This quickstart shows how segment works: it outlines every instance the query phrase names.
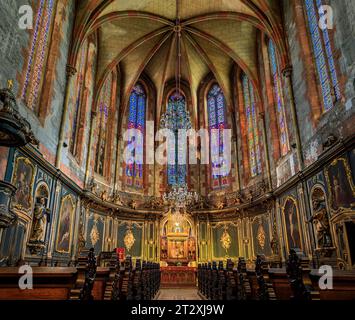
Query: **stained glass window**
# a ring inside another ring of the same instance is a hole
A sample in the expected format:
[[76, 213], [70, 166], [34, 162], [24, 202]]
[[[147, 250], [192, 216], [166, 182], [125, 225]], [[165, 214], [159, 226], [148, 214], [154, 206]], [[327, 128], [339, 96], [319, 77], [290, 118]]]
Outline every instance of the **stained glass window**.
[[88, 43], [89, 42], [85, 41], [81, 50], [79, 60], [77, 67], [76, 95], [75, 100], [75, 106], [72, 125], [72, 135], [70, 145], [70, 150], [72, 154], [75, 154], [75, 149], [77, 140], [78, 132], [78, 126], [80, 118], [80, 113], [82, 102], [83, 96], [83, 92], [85, 88], [85, 75], [88, 50]]
[[[186, 108], [186, 101], [184, 95], [174, 92], [169, 98], [166, 113], [162, 116], [161, 127], [172, 130], [174, 132], [175, 144], [174, 148], [175, 154], [172, 155], [168, 154], [167, 177], [168, 185], [173, 186], [183, 186], [186, 184], [187, 168], [187, 152], [186, 143], [179, 143], [178, 135], [180, 129], [191, 129], [191, 123], [189, 114]], [[174, 161], [174, 165], [170, 163]]]
[[221, 89], [217, 84], [214, 84], [209, 91], [207, 98], [208, 115], [209, 129], [211, 134], [213, 129], [218, 130], [219, 134], [217, 135], [210, 134], [211, 163], [212, 175], [212, 181], [211, 185], [213, 189], [230, 185], [229, 184], [228, 179], [227, 169], [226, 171], [227, 163], [220, 163], [214, 159], [212, 155], [220, 156], [224, 155], [223, 135], [223, 131], [226, 127], [225, 114], [225, 98]]
[[329, 36], [328, 29], [321, 30], [319, 27], [319, 15], [317, 12], [322, 5], [322, 0], [305, 0], [306, 9], [313, 50], [317, 71], [318, 77], [321, 87], [322, 94], [325, 111], [327, 111], [333, 107], [334, 103], [333, 95], [336, 100], [340, 100], [341, 96], [332, 50]]
[[[142, 136], [144, 136], [145, 123], [146, 95], [144, 88], [140, 84], [136, 84], [131, 93], [129, 103], [128, 128], [131, 129], [137, 129], [141, 131]], [[139, 188], [143, 188], [143, 162], [139, 163], [127, 163], [126, 168], [127, 185], [132, 186]], [[133, 144], [134, 148], [132, 150], [132, 157], [138, 159], [143, 159], [144, 155], [144, 141], [133, 140], [129, 143]]]
[[96, 150], [95, 169], [96, 172], [101, 175], [104, 175], [106, 150], [107, 146], [108, 122], [109, 113], [111, 108], [112, 88], [112, 83], [113, 81], [112, 72], [107, 78], [101, 90], [99, 99], [98, 112], [98, 138]]
[[55, 0], [41, 0], [38, 9], [33, 30], [32, 40], [29, 55], [25, 78], [23, 87], [22, 96], [28, 107], [37, 112], [39, 97], [45, 69], [49, 44], [49, 37], [51, 29]]
[[257, 119], [255, 97], [253, 88], [252, 84], [248, 78], [244, 73], [242, 79], [243, 91], [245, 111], [246, 115], [247, 127], [247, 135], [249, 151], [249, 159], [251, 170], [251, 174], [253, 177], [261, 173], [261, 158], [259, 140], [259, 136]]
[[289, 150], [289, 146], [287, 128], [283, 98], [282, 91], [282, 87], [276, 53], [274, 44], [272, 40], [269, 40], [269, 44], [268, 48], [271, 70], [273, 81], [274, 96], [276, 101], [277, 114], [278, 118], [279, 136], [282, 156], [286, 155]]

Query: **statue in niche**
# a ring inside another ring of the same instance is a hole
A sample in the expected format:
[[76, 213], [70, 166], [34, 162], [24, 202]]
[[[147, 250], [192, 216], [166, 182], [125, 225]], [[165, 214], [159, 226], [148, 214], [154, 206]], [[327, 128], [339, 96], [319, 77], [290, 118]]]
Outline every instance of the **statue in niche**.
[[329, 220], [324, 197], [322, 198], [314, 198], [312, 202], [313, 211], [313, 215], [309, 221], [314, 223], [315, 227], [317, 240], [317, 244], [318, 248], [332, 247], [332, 242], [331, 238]]
[[38, 205], [37, 203], [34, 210], [33, 218], [33, 222], [30, 239], [30, 243], [43, 243], [42, 239], [45, 231], [45, 228], [46, 224], [50, 222], [50, 211], [51, 210], [46, 207], [46, 200], [44, 197], [40, 197]]

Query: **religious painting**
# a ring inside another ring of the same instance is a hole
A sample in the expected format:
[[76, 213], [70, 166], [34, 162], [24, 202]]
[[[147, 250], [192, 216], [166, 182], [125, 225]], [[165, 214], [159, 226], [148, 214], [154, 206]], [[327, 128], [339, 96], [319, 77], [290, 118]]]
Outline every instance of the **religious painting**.
[[351, 170], [348, 163], [346, 158], [340, 158], [335, 160], [326, 168], [325, 173], [329, 192], [330, 208], [336, 211], [340, 209], [350, 208], [355, 207], [355, 188], [351, 173]]
[[64, 253], [69, 253], [70, 249], [71, 240], [72, 232], [73, 217], [75, 209], [74, 202], [71, 195], [67, 195], [62, 199], [59, 217], [59, 221], [57, 234], [56, 251]]
[[188, 242], [184, 239], [169, 239], [168, 242], [168, 254], [169, 254], [168, 258], [174, 260], [183, 260], [187, 259], [187, 255], [188, 247], [187, 249]]
[[285, 224], [286, 233], [287, 239], [288, 249], [295, 248], [302, 249], [299, 222], [297, 203], [295, 199], [289, 197], [285, 202], [283, 209], [283, 213]]
[[13, 206], [17, 209], [30, 213], [32, 208], [33, 200], [32, 194], [33, 190], [34, 174], [35, 169], [33, 165], [30, 160], [24, 157], [18, 157], [16, 160], [13, 174], [12, 183], [17, 189], [15, 195], [13, 199]]

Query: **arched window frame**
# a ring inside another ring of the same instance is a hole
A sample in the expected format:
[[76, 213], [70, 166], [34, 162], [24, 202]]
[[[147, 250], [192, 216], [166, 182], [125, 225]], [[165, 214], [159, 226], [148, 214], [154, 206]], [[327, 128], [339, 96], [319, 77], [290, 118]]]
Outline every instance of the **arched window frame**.
[[262, 173], [261, 154], [260, 149], [259, 134], [257, 116], [257, 109], [254, 90], [252, 84], [247, 75], [243, 72], [241, 79], [242, 83], [242, 87], [244, 102], [244, 106], [246, 118], [247, 137], [247, 141], [249, 153], [249, 159], [250, 171], [252, 178]]
[[[187, 163], [188, 155], [188, 146], [179, 143], [178, 138], [178, 131], [175, 134], [175, 165], [167, 164], [167, 185], [172, 186], [182, 186], [188, 183], [187, 181], [188, 179], [187, 175], [188, 171], [188, 161]], [[186, 119], [188, 113], [187, 98], [185, 94], [181, 89], [178, 93], [175, 88], [167, 95], [166, 104], [166, 108], [167, 112], [173, 113], [182, 112], [179, 117], [175, 117], [176, 122], [182, 119]], [[180, 98], [183, 102], [182, 110], [171, 110], [171, 104], [176, 98]], [[185, 164], [179, 164], [179, 158], [181, 163], [184, 160], [180, 158], [184, 156], [184, 152], [186, 157]], [[183, 124], [181, 124], [181, 129], [189, 129], [187, 128], [183, 128]]]
[[39, 114], [39, 108], [41, 93], [45, 75], [52, 32], [57, 0], [40, 0], [38, 7], [33, 30], [31, 44], [25, 72], [25, 76], [21, 96], [26, 105], [37, 114]]
[[290, 151], [289, 142], [287, 124], [283, 94], [282, 85], [279, 68], [275, 45], [270, 38], [268, 41], [268, 51], [270, 67], [271, 74], [273, 85], [273, 90], [278, 121], [277, 120], [279, 131], [279, 140], [282, 157], [286, 155]]
[[[210, 185], [212, 190], [227, 187], [229, 187], [229, 181], [228, 174], [224, 174], [220, 172], [216, 175], [212, 174], [214, 169], [221, 170], [220, 165], [213, 162], [212, 153], [216, 153], [218, 152], [221, 156], [223, 153], [223, 130], [227, 128], [226, 113], [226, 101], [222, 90], [218, 83], [213, 82], [210, 86], [207, 92], [206, 100], [207, 112], [207, 119], [210, 137], [210, 175], [211, 181]], [[213, 128], [219, 130], [219, 138], [218, 145], [213, 139], [212, 132]]]
[[319, 26], [320, 17], [319, 10], [322, 5], [322, 0], [305, 0], [304, 10], [308, 27], [308, 31], [312, 50], [312, 54], [315, 66], [322, 99], [323, 109], [326, 112], [333, 108], [335, 102], [341, 99], [341, 92], [336, 69], [331, 42], [327, 28], [321, 30]]
[[135, 163], [127, 163], [125, 167], [126, 185], [129, 187], [133, 187], [141, 190], [144, 186], [144, 161], [145, 153], [144, 147], [145, 123], [146, 119], [147, 107], [147, 91], [145, 87], [142, 82], [138, 82], [133, 88], [130, 95], [128, 112], [128, 116], [127, 129], [136, 129], [140, 130], [143, 138], [143, 141], [134, 144], [134, 152], [136, 155], [138, 151], [140, 153], [143, 160], [143, 164]]

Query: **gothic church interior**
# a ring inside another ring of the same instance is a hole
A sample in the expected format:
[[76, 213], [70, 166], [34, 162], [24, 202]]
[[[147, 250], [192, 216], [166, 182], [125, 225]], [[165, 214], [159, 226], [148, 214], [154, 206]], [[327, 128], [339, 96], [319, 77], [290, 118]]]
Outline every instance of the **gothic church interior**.
[[[179, 299], [184, 297], [217, 300], [355, 299], [355, 49], [355, 2], [347, 0], [79, 0], [18, 0], [1, 2], [0, 13], [0, 299], [109, 300]], [[29, 265], [42, 286], [33, 288], [30, 296], [18, 287], [18, 267]], [[319, 288], [320, 266], [332, 267], [334, 288], [326, 291]], [[193, 132], [182, 138], [180, 132]]]

